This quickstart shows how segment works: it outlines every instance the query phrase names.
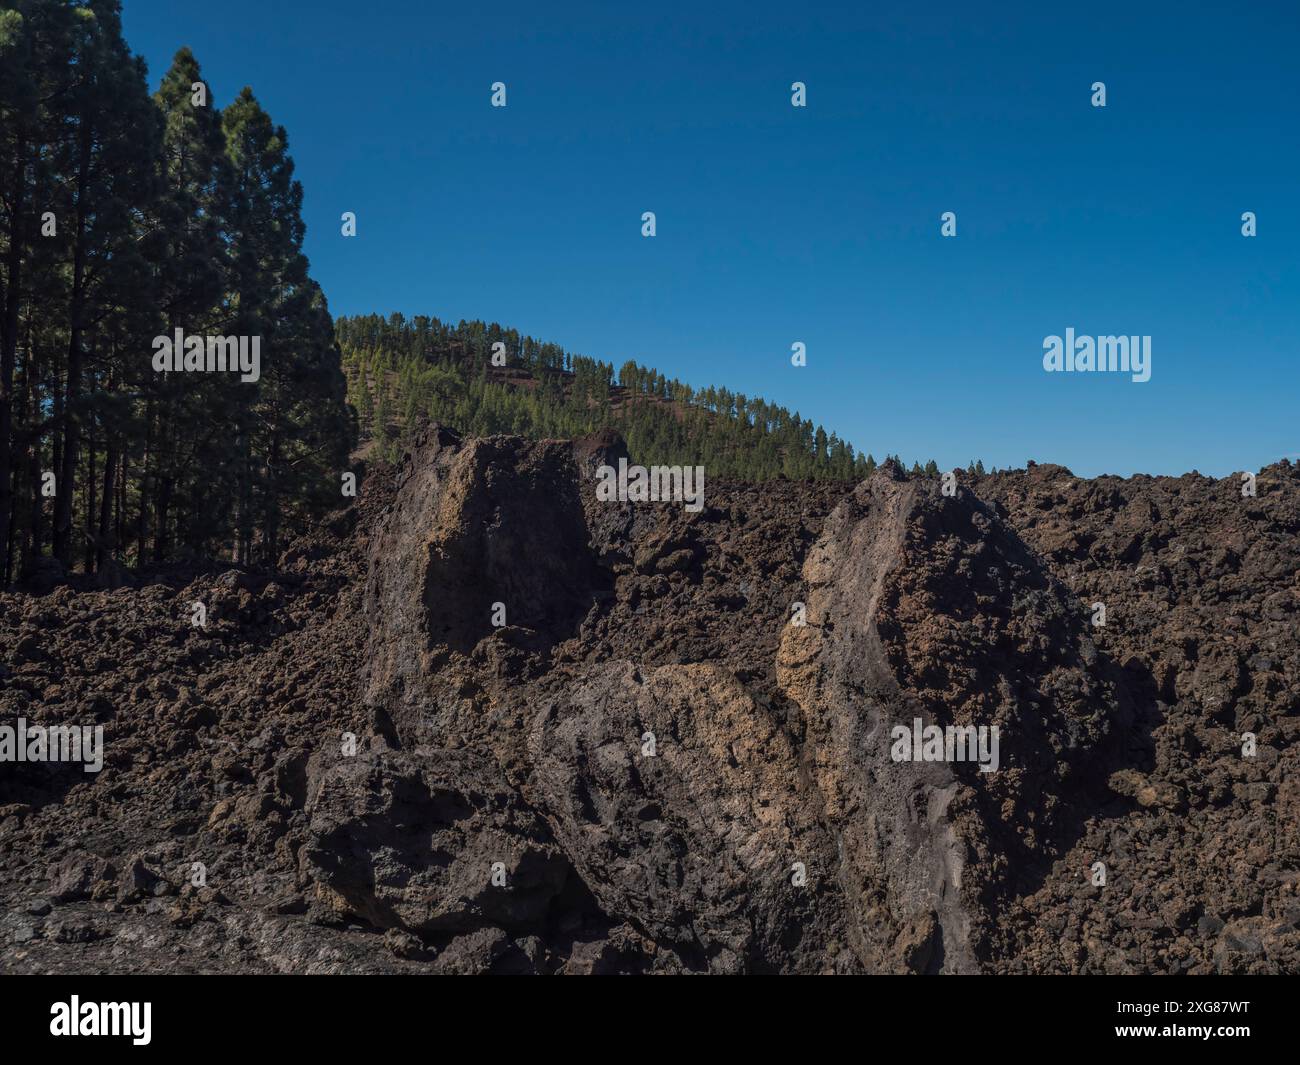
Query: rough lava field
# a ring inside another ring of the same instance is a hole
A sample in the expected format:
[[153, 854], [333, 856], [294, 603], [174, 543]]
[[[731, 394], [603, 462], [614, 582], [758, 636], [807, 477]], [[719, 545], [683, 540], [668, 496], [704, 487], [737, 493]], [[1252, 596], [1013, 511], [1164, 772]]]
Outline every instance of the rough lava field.
[[[1058, 465], [959, 479], [957, 495], [887, 464], [863, 484], [707, 482], [704, 508], [596, 501], [594, 468], [627, 452], [611, 432], [569, 442], [467, 438], [430, 426], [396, 468], [372, 468], [354, 505], [285, 551], [274, 573], [176, 566], [94, 581], [51, 574], [0, 598], [0, 723], [103, 725], [105, 766], [0, 764], [0, 972], [686, 972], [1297, 973], [1300, 961], [1300, 468], [1283, 462], [1260, 471], [1253, 499], [1230, 477], [1077, 478]], [[890, 727], [919, 718], [941, 725], [998, 725], [1001, 767], [890, 760]], [[207, 606], [206, 627], [190, 624], [193, 602]]]

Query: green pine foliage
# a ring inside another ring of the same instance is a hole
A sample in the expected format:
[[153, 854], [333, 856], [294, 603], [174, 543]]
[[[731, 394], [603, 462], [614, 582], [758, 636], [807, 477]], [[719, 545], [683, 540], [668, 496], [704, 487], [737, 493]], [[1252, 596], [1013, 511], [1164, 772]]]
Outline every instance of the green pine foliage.
[[[242, 563], [273, 563], [286, 538], [339, 501], [340, 478], [357, 435], [330, 314], [302, 253], [301, 185], [295, 180], [286, 137], [247, 88], [222, 112], [211, 97], [196, 104], [193, 86], [204, 81], [196, 58], [183, 47], [151, 98], [144, 67], [122, 39], [119, 0], [0, 0], [0, 587], [54, 559], [67, 571], [222, 555]], [[154, 372], [152, 340], [180, 328], [188, 336], [261, 336], [261, 379], [254, 385], [228, 373]]]
[[[496, 324], [462, 321], [454, 327], [433, 317], [392, 315], [339, 318], [335, 324], [351, 401], [364, 437], [373, 442], [373, 456], [388, 462], [399, 456], [405, 437], [426, 418], [470, 435], [509, 433], [536, 438], [569, 438], [609, 426], [620, 431], [638, 463], [703, 464], [710, 473], [754, 481], [776, 478], [854, 481], [869, 475], [878, 465], [871, 455], [855, 451], [853, 445], [783, 407], [717, 387], [697, 389], [630, 360], [620, 367], [566, 351]], [[494, 352], [504, 352], [504, 365], [493, 365]], [[925, 472], [938, 477], [938, 466], [931, 460]]]
[[[91, 573], [181, 559], [222, 557], [246, 564], [273, 564], [288, 538], [340, 502], [340, 477], [360, 436], [368, 457], [395, 461], [414, 425], [431, 418], [470, 434], [513, 433], [537, 437], [573, 437], [606, 426], [619, 430], [642, 463], [704, 463], [712, 473], [754, 480], [773, 478], [854, 480], [873, 471], [876, 460], [796, 412], [716, 386], [698, 389], [631, 361], [618, 368], [492, 324], [370, 316], [334, 321], [303, 255], [302, 187], [296, 179], [286, 137], [247, 87], [220, 110], [193, 54], [183, 47], [151, 97], [144, 67], [122, 38], [119, 0], [0, 0], [0, 588], [50, 564]], [[228, 373], [155, 372], [152, 362], [154, 336], [260, 336], [262, 377], [254, 385]]]

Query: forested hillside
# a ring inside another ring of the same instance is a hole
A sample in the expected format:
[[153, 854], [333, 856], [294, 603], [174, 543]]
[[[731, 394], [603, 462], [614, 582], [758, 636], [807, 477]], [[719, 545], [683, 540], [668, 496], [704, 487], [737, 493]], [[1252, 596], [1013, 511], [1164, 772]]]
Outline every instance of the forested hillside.
[[[274, 559], [285, 537], [302, 519], [339, 500], [339, 480], [355, 435], [326, 302], [302, 253], [301, 185], [295, 180], [285, 130], [275, 125], [248, 87], [220, 111], [191, 51], [181, 48], [155, 96], [148, 94], [145, 67], [122, 40], [118, 0], [0, 0], [0, 587], [41, 568], [113, 570], [115, 565], [219, 555], [243, 562]], [[235, 373], [156, 370], [154, 341], [178, 330], [188, 337], [260, 337], [260, 376], [252, 382]]]
[[[697, 388], [630, 361], [620, 367], [569, 352], [498, 325], [474, 321], [451, 326], [433, 317], [393, 315], [387, 318], [374, 315], [338, 319], [336, 328], [349, 384], [349, 400], [358, 412], [362, 436], [374, 439], [377, 456], [391, 461], [402, 447], [402, 437], [424, 417], [472, 434], [507, 432], [533, 437], [570, 437], [610, 425], [621, 432], [639, 463], [704, 464], [709, 473], [753, 480], [776, 478], [853, 480], [869, 475], [877, 461], [812, 421], [775, 404], [717, 387]], [[938, 468], [931, 460], [924, 471], [937, 476]]]
[[[284, 129], [274, 123], [247, 87], [220, 110], [192, 52], [183, 47], [151, 97], [144, 65], [122, 38], [119, 0], [0, 0], [0, 588], [37, 574], [96, 573], [111, 584], [124, 566], [220, 557], [244, 564], [274, 563], [288, 536], [341, 500], [340, 480], [362, 432], [368, 458], [393, 459], [420, 419], [438, 420], [468, 434], [511, 432], [533, 437], [576, 436], [606, 426], [620, 430], [638, 462], [704, 464], [711, 474], [752, 479], [858, 479], [872, 471], [876, 460], [796, 412], [720, 387], [692, 387], [632, 361], [617, 368], [494, 324], [369, 316], [333, 321], [303, 253], [302, 195]], [[250, 375], [213, 363], [213, 352], [255, 341], [261, 365]], [[176, 363], [157, 361], [158, 345], [175, 337]]]

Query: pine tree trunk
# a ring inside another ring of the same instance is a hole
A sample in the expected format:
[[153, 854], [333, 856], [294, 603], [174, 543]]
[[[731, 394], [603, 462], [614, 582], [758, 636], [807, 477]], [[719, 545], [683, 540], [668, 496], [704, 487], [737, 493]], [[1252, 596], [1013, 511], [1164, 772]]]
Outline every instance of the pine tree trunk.
[[94, 565], [95, 572], [101, 572], [106, 561], [111, 559], [115, 541], [112, 535], [112, 515], [115, 498], [116, 480], [119, 459], [114, 439], [110, 439], [106, 447], [105, 461]]
[[121, 470], [118, 482], [117, 501], [115, 507], [115, 533], [113, 542], [116, 547], [120, 548], [125, 545], [125, 517], [127, 508], [126, 501], [126, 487], [128, 483], [130, 471], [128, 453], [124, 452], [121, 462]]
[[[82, 368], [81, 341], [81, 329], [79, 325], [73, 325], [68, 351], [67, 381], [63, 406], [65, 416], [60, 469], [57, 486], [54, 527], [54, 555], [66, 569], [71, 570], [72, 558], [73, 507], [76, 479], [76, 470], [79, 446], [79, 418], [74, 406], [79, 395]], [[74, 282], [74, 292], [81, 286]], [[74, 295], [74, 307], [79, 302]]]
[[[170, 507], [174, 491], [174, 477], [171, 472], [174, 453], [174, 444], [172, 428], [173, 418], [172, 405], [176, 398], [170, 374], [164, 374], [157, 411], [158, 424], [155, 469], [153, 480], [153, 534], [154, 538], [152, 560], [158, 563], [166, 561], [170, 551], [169, 528]], [[169, 319], [168, 328], [169, 333], [174, 330], [175, 326]]]
[[22, 278], [23, 228], [25, 213], [26, 173], [26, 142], [20, 139], [17, 144], [16, 158], [13, 173], [15, 180], [14, 204], [8, 238], [4, 299], [0, 315], [0, 543], [6, 545], [3, 571], [0, 575], [0, 587], [8, 587], [10, 580], [9, 545], [13, 510], [13, 382], [16, 358]]
[[[20, 572], [25, 577], [33, 571], [43, 549], [42, 538], [43, 517], [40, 490], [40, 455], [41, 437], [29, 433], [27, 444], [27, 465], [26, 488], [28, 526]], [[27, 357], [24, 361], [24, 408], [27, 425], [34, 425], [40, 417], [39, 383], [40, 379], [40, 367], [35, 358], [35, 351], [29, 337]]]
[[167, 561], [170, 550], [170, 512], [174, 489], [174, 482], [169, 475], [161, 479], [158, 485], [155, 500], [153, 561], [159, 563]]
[[143, 566], [146, 558], [146, 549], [148, 538], [148, 516], [151, 505], [150, 493], [151, 485], [150, 464], [154, 435], [155, 405], [154, 400], [149, 400], [146, 420], [146, 436], [141, 460], [137, 526], [136, 535], [136, 556], [137, 566]]
[[73, 513], [77, 461], [80, 442], [80, 416], [78, 408], [83, 364], [82, 342], [85, 295], [86, 249], [86, 221], [85, 202], [88, 188], [92, 133], [89, 121], [83, 114], [81, 122], [80, 153], [78, 163], [77, 202], [72, 273], [67, 370], [64, 405], [64, 427], [61, 472], [57, 488], [54, 529], [54, 554], [66, 569], [71, 569], [72, 551]]
[[272, 439], [268, 459], [268, 497], [266, 505], [266, 524], [264, 532], [265, 540], [263, 551], [268, 566], [274, 567], [278, 558], [280, 515], [280, 504], [278, 480], [278, 468], [280, 460], [279, 436]]

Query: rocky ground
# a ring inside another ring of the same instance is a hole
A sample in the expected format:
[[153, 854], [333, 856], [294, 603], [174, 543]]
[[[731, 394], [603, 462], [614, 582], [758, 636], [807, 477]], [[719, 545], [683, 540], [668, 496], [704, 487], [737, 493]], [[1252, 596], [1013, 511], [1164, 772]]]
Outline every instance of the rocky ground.
[[[372, 471], [355, 506], [286, 551], [275, 572], [178, 569], [139, 574], [112, 591], [77, 581], [0, 594], [0, 724], [102, 724], [105, 767], [0, 763], [0, 970], [7, 972], [1300, 972], [1300, 469], [1283, 463], [1260, 471], [1254, 498], [1233, 478], [1078, 478], [1054, 465], [958, 481], [956, 494], [888, 467], [860, 485], [708, 483], [701, 513], [670, 503], [598, 503], [594, 467], [623, 453], [612, 434], [572, 443], [461, 439], [435, 427], [397, 469]], [[1001, 766], [892, 760], [889, 729], [917, 718], [940, 725], [999, 726]]]

